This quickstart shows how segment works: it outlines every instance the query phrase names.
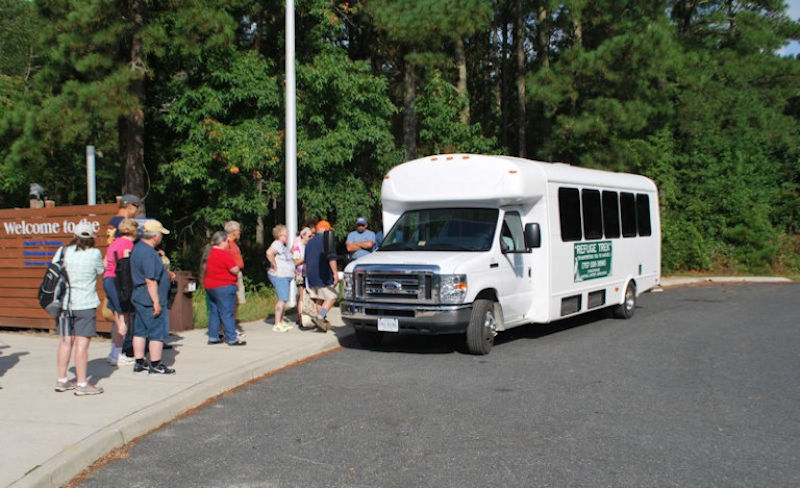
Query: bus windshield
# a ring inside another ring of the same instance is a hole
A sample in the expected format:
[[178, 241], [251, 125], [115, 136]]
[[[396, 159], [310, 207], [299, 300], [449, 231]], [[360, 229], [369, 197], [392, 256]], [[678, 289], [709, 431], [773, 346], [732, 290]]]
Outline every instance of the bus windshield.
[[378, 251], [486, 251], [491, 249], [499, 211], [495, 209], [479, 208], [438, 208], [407, 211], [401, 216], [386, 236]]

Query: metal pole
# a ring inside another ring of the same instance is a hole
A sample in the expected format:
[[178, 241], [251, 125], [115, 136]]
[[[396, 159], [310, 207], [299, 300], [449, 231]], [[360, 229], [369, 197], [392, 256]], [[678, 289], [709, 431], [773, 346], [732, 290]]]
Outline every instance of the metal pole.
[[[285, 26], [286, 32], [285, 49], [286, 77], [285, 81], [286, 91], [286, 115], [285, 120], [286, 150], [286, 189], [285, 212], [285, 223], [288, 229], [289, 239], [288, 245], [291, 246], [294, 240], [297, 229], [297, 203], [296, 118], [295, 34], [294, 0], [286, 0], [286, 13]], [[291, 289], [290, 304], [296, 301], [296, 289], [293, 285]]]
[[297, 231], [297, 186], [296, 135], [296, 100], [295, 51], [295, 33], [294, 10], [294, 0], [286, 0], [286, 108], [285, 132], [286, 136], [286, 205], [285, 216], [290, 238], [290, 246]]
[[86, 161], [87, 183], [87, 205], [96, 205], [96, 191], [95, 168], [95, 147], [91, 145], [86, 145]]

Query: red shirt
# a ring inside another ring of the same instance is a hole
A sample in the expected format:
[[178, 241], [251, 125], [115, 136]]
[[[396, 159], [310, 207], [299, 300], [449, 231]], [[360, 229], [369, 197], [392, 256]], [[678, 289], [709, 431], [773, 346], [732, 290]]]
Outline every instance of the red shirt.
[[236, 242], [232, 239], [228, 239], [229, 246], [227, 251], [232, 255], [237, 266], [242, 270], [244, 266], [243, 259], [240, 249]]
[[212, 289], [224, 286], [236, 285], [237, 281], [237, 276], [230, 273], [230, 269], [236, 266], [233, 256], [224, 250], [216, 248], [212, 248], [206, 266], [206, 272], [203, 284], [204, 288], [208, 289]]

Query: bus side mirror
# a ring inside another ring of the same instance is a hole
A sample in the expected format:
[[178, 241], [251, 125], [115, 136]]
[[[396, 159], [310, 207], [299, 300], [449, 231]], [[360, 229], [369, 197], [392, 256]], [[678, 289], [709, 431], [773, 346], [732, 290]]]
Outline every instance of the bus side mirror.
[[323, 234], [323, 249], [325, 254], [328, 255], [332, 254], [336, 254], [336, 240], [334, 232], [330, 230], [326, 230]]
[[532, 249], [541, 247], [541, 238], [540, 225], [537, 223], [529, 223], [525, 225], [524, 234], [524, 239], [526, 248]]

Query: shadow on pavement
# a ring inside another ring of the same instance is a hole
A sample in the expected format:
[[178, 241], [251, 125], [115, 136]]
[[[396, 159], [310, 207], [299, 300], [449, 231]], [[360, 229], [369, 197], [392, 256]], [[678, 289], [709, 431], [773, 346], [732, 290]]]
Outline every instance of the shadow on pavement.
[[[352, 332], [352, 328], [344, 327], [341, 333], [337, 330], [337, 334], [341, 346], [345, 348], [360, 349], [388, 353], [437, 354], [461, 353], [468, 354], [463, 335], [439, 335], [385, 334], [380, 345], [368, 347], [360, 345]], [[501, 347], [505, 344], [522, 339], [535, 339], [585, 325], [602, 321], [611, 317], [611, 309], [601, 309], [574, 317], [560, 320], [546, 324], [530, 324], [513, 328], [509, 330], [500, 332], [495, 338], [495, 347]]]
[[[0, 351], [0, 377], [4, 376], [6, 372], [13, 368], [20, 361], [20, 357], [31, 354], [27, 351], [14, 352], [4, 356], [2, 351]], [[0, 345], [0, 349], [6, 349], [11, 346], [5, 345]]]
[[[105, 379], [109, 378], [116, 373], [130, 373], [133, 367], [132, 365], [115, 366], [108, 363], [105, 355], [101, 358], [96, 358], [89, 361], [87, 367], [87, 374], [91, 382], [98, 385]], [[165, 348], [162, 353], [162, 360], [164, 364], [171, 367], [175, 362], [176, 356], [180, 354], [179, 348], [182, 337], [170, 334], [169, 338], [165, 341], [165, 345], [170, 344], [172, 348]], [[99, 343], [97, 344], [91, 344], [90, 347], [108, 347], [108, 343]], [[75, 372], [74, 365], [71, 364], [69, 370], [74, 376]]]

